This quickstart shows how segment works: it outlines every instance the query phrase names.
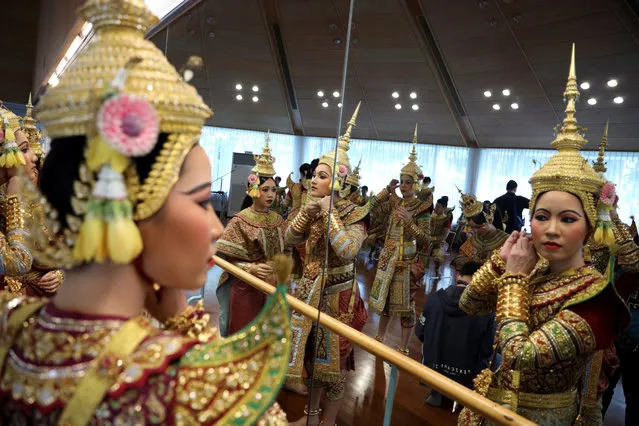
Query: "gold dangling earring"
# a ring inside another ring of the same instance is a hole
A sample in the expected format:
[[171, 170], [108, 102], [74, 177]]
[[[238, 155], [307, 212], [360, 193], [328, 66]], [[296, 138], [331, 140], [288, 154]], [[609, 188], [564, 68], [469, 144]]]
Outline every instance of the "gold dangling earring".
[[158, 304], [161, 300], [161, 293], [160, 295], [161, 287], [158, 283], [153, 282], [155, 283], [152, 284], [152, 288], [156, 298]]

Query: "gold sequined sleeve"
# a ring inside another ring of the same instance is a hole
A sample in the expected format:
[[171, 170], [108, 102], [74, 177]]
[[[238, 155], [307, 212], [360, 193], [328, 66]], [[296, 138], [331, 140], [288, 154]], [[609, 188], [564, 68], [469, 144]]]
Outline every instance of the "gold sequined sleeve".
[[4, 216], [6, 220], [6, 235], [0, 234], [0, 275], [17, 276], [21, 276], [27, 273], [31, 269], [33, 261], [31, 252], [27, 249], [26, 244], [27, 233], [24, 228], [23, 212], [18, 197], [13, 195], [7, 197], [4, 206]]
[[615, 254], [618, 266], [625, 272], [632, 273], [639, 273], [639, 247], [635, 244], [627, 226], [617, 218], [613, 219], [614, 224], [613, 231], [615, 235], [615, 239], [617, 244], [617, 250]]
[[521, 275], [512, 275], [507, 273], [497, 281], [499, 287], [496, 313], [498, 338], [502, 356], [502, 364], [511, 369], [518, 370], [549, 367], [559, 362], [571, 360], [582, 354], [592, 353], [596, 347], [596, 338], [590, 326], [586, 320], [571, 310], [567, 309], [561, 310], [555, 317], [544, 323], [534, 331], [530, 332], [528, 324], [531, 293], [528, 283], [528, 277]]
[[[347, 261], [353, 260], [358, 254], [367, 235], [365, 226], [359, 222], [345, 227], [334, 212], [332, 213], [329, 228], [329, 237], [331, 245], [337, 256], [341, 259]], [[325, 220], [328, 221], [328, 216], [326, 213]]]
[[496, 280], [505, 272], [505, 264], [499, 255], [499, 251], [495, 250], [488, 261], [474, 274], [471, 283], [467, 286], [462, 295], [459, 302], [460, 308], [465, 312], [472, 315], [484, 315], [495, 312], [497, 297], [497, 285]]
[[290, 248], [298, 246], [308, 238], [309, 227], [313, 220], [306, 212], [303, 208], [290, 223], [286, 230], [284, 240], [285, 246]]
[[423, 214], [413, 219], [404, 227], [412, 237], [415, 238], [418, 244], [422, 248], [428, 247], [430, 238], [430, 214]]

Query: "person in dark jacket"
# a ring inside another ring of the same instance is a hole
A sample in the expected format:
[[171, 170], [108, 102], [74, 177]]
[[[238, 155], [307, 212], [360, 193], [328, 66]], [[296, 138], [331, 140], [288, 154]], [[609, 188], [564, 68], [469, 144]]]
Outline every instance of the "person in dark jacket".
[[522, 214], [524, 209], [528, 209], [530, 201], [528, 198], [516, 195], [517, 187], [517, 182], [511, 179], [507, 184], [506, 193], [494, 200], [494, 204], [496, 205], [501, 217], [506, 225], [505, 232], [510, 234], [514, 231], [521, 231], [524, 224], [524, 220]]
[[[441, 289], [428, 298], [415, 330], [416, 335], [422, 342], [422, 364], [471, 389], [473, 385], [473, 380], [478, 373], [489, 365], [491, 356], [495, 330], [494, 315], [476, 316], [468, 315], [459, 308], [458, 302], [466, 286], [471, 282], [472, 276], [482, 265], [470, 260], [462, 266], [457, 273], [457, 283], [445, 289]], [[442, 405], [442, 395], [433, 389], [427, 401], [429, 405], [438, 406]]]

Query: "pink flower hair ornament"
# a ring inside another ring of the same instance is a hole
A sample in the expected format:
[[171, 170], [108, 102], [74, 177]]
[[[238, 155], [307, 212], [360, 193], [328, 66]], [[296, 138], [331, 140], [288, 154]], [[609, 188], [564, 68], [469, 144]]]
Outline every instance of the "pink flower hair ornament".
[[603, 186], [600, 194], [600, 198], [601, 202], [607, 206], [612, 206], [615, 204], [616, 196], [616, 186], [612, 183], [608, 183]]
[[146, 100], [126, 94], [120, 94], [111, 97], [103, 103], [98, 114], [97, 124], [100, 134], [115, 150], [128, 157], [138, 157], [148, 154], [156, 145], [159, 133], [159, 120], [156, 109]]
[[339, 164], [337, 174], [340, 177], [344, 177], [347, 175], [348, 171], [347, 167], [344, 165]]

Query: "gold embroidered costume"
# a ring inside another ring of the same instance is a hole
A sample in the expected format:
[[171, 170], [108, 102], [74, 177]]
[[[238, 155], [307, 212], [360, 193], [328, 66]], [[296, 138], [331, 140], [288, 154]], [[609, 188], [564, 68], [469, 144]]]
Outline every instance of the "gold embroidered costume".
[[[357, 285], [355, 270], [355, 259], [366, 236], [365, 220], [369, 209], [357, 206], [347, 200], [338, 200], [330, 214], [323, 212], [312, 218], [303, 210], [299, 213], [286, 231], [285, 242], [290, 247], [306, 244], [303, 274], [297, 285], [295, 297], [358, 330], [362, 329], [367, 320], [367, 313]], [[352, 343], [322, 326], [315, 328], [311, 320], [293, 311], [291, 322], [293, 345], [290, 360], [287, 382], [291, 387], [297, 386], [302, 379], [305, 362], [316, 362], [313, 371], [316, 386], [327, 387], [326, 397], [332, 401], [341, 400], [344, 390], [344, 375], [353, 350]], [[337, 152], [332, 151], [322, 156], [319, 163], [332, 167], [336, 155], [338, 167], [350, 170], [347, 152], [349, 148], [351, 130], [355, 123], [358, 106], [344, 135], [340, 138]], [[318, 346], [316, 358], [312, 360], [314, 333], [318, 333]], [[329, 240], [328, 264], [324, 264], [327, 236]], [[323, 287], [327, 296], [320, 301]], [[342, 185], [333, 181], [335, 191]]]
[[[570, 425], [581, 422], [588, 424], [601, 424], [601, 411], [594, 406], [599, 375], [585, 375], [589, 365], [601, 364], [601, 358], [592, 359], [611, 344], [628, 322], [629, 313], [607, 278], [588, 265], [558, 273], [549, 273], [547, 260], [541, 258], [530, 275], [505, 272], [505, 265], [496, 250], [491, 257], [474, 276], [460, 299], [460, 308], [471, 314], [484, 314], [496, 311], [497, 329], [497, 343], [502, 355], [502, 362], [495, 373], [485, 369], [475, 380], [475, 389], [497, 403], [502, 404], [540, 425]], [[586, 142], [574, 118], [576, 97], [578, 93], [574, 69], [574, 47], [567, 88], [564, 95], [567, 100], [566, 115], [560, 130], [552, 144], [558, 151], [531, 179], [533, 194], [530, 207], [532, 212], [540, 195], [548, 191], [566, 191], [581, 199], [590, 227], [597, 227], [602, 216], [596, 214], [598, 198], [605, 181], [588, 164], [578, 151]], [[459, 416], [459, 425], [480, 425], [483, 419], [465, 408]]]
[[[167, 320], [162, 331], [141, 315], [130, 318], [95, 313], [78, 298], [78, 313], [60, 309], [53, 300], [19, 297], [0, 292], [0, 425], [168, 424], [187, 425], [237, 424], [286, 425], [286, 417], [274, 400], [285, 377], [290, 349], [289, 313], [284, 290], [281, 286], [252, 323], [229, 339], [219, 339], [200, 303]], [[44, 185], [42, 194], [28, 179], [23, 179], [26, 202], [41, 201], [46, 226], [31, 222], [29, 247], [38, 261], [50, 267], [65, 267], [79, 279], [83, 276], [79, 266], [113, 271], [116, 263], [130, 271], [144, 247], [135, 221], [149, 218], [161, 209], [179, 177], [186, 157], [199, 140], [200, 129], [212, 112], [144, 34], [157, 20], [141, 0], [88, 0], [78, 11], [97, 33], [69, 67], [56, 87], [49, 88], [39, 104], [39, 117], [53, 140], [51, 152], [42, 169], [42, 185], [57, 180], [68, 185], [68, 199], [54, 200]], [[58, 162], [71, 161], [63, 155], [74, 157], [78, 172], [65, 182]], [[139, 172], [133, 158], [148, 160], [148, 170]], [[7, 228], [17, 229], [12, 221]]]
[[431, 233], [430, 236], [429, 253], [428, 257], [433, 259], [436, 265], [441, 265], [444, 259], [444, 247], [443, 247], [445, 240], [448, 235], [453, 218], [453, 212], [454, 208], [446, 208], [442, 214], [432, 213], [430, 217], [430, 229]]
[[[0, 278], [1, 282], [0, 289], [5, 289], [16, 294], [20, 294], [24, 292], [22, 280], [32, 266], [33, 259], [30, 251], [25, 244], [27, 235], [25, 230], [24, 213], [19, 196], [15, 194], [7, 196], [6, 189], [0, 195]], [[22, 156], [22, 152], [17, 149], [14, 133], [20, 129], [20, 118], [3, 106], [0, 106], [0, 152], [5, 156], [4, 152], [9, 149], [17, 150], [14, 155]], [[6, 159], [4, 160], [2, 167], [7, 167]], [[19, 167], [19, 164], [12, 164], [12, 167]]]
[[[427, 212], [429, 205], [415, 197], [409, 199], [401, 198], [387, 188], [371, 199], [371, 208], [374, 215], [389, 213], [388, 225], [383, 249], [380, 255], [377, 269], [369, 300], [369, 308], [376, 312], [400, 316], [403, 328], [415, 327], [416, 319], [414, 298], [425, 272], [424, 265], [430, 238], [430, 216]], [[421, 171], [416, 162], [417, 129], [416, 128], [408, 163], [402, 168], [400, 176], [409, 175], [416, 183]], [[412, 219], [407, 223], [395, 214], [399, 207], [406, 208]]]

